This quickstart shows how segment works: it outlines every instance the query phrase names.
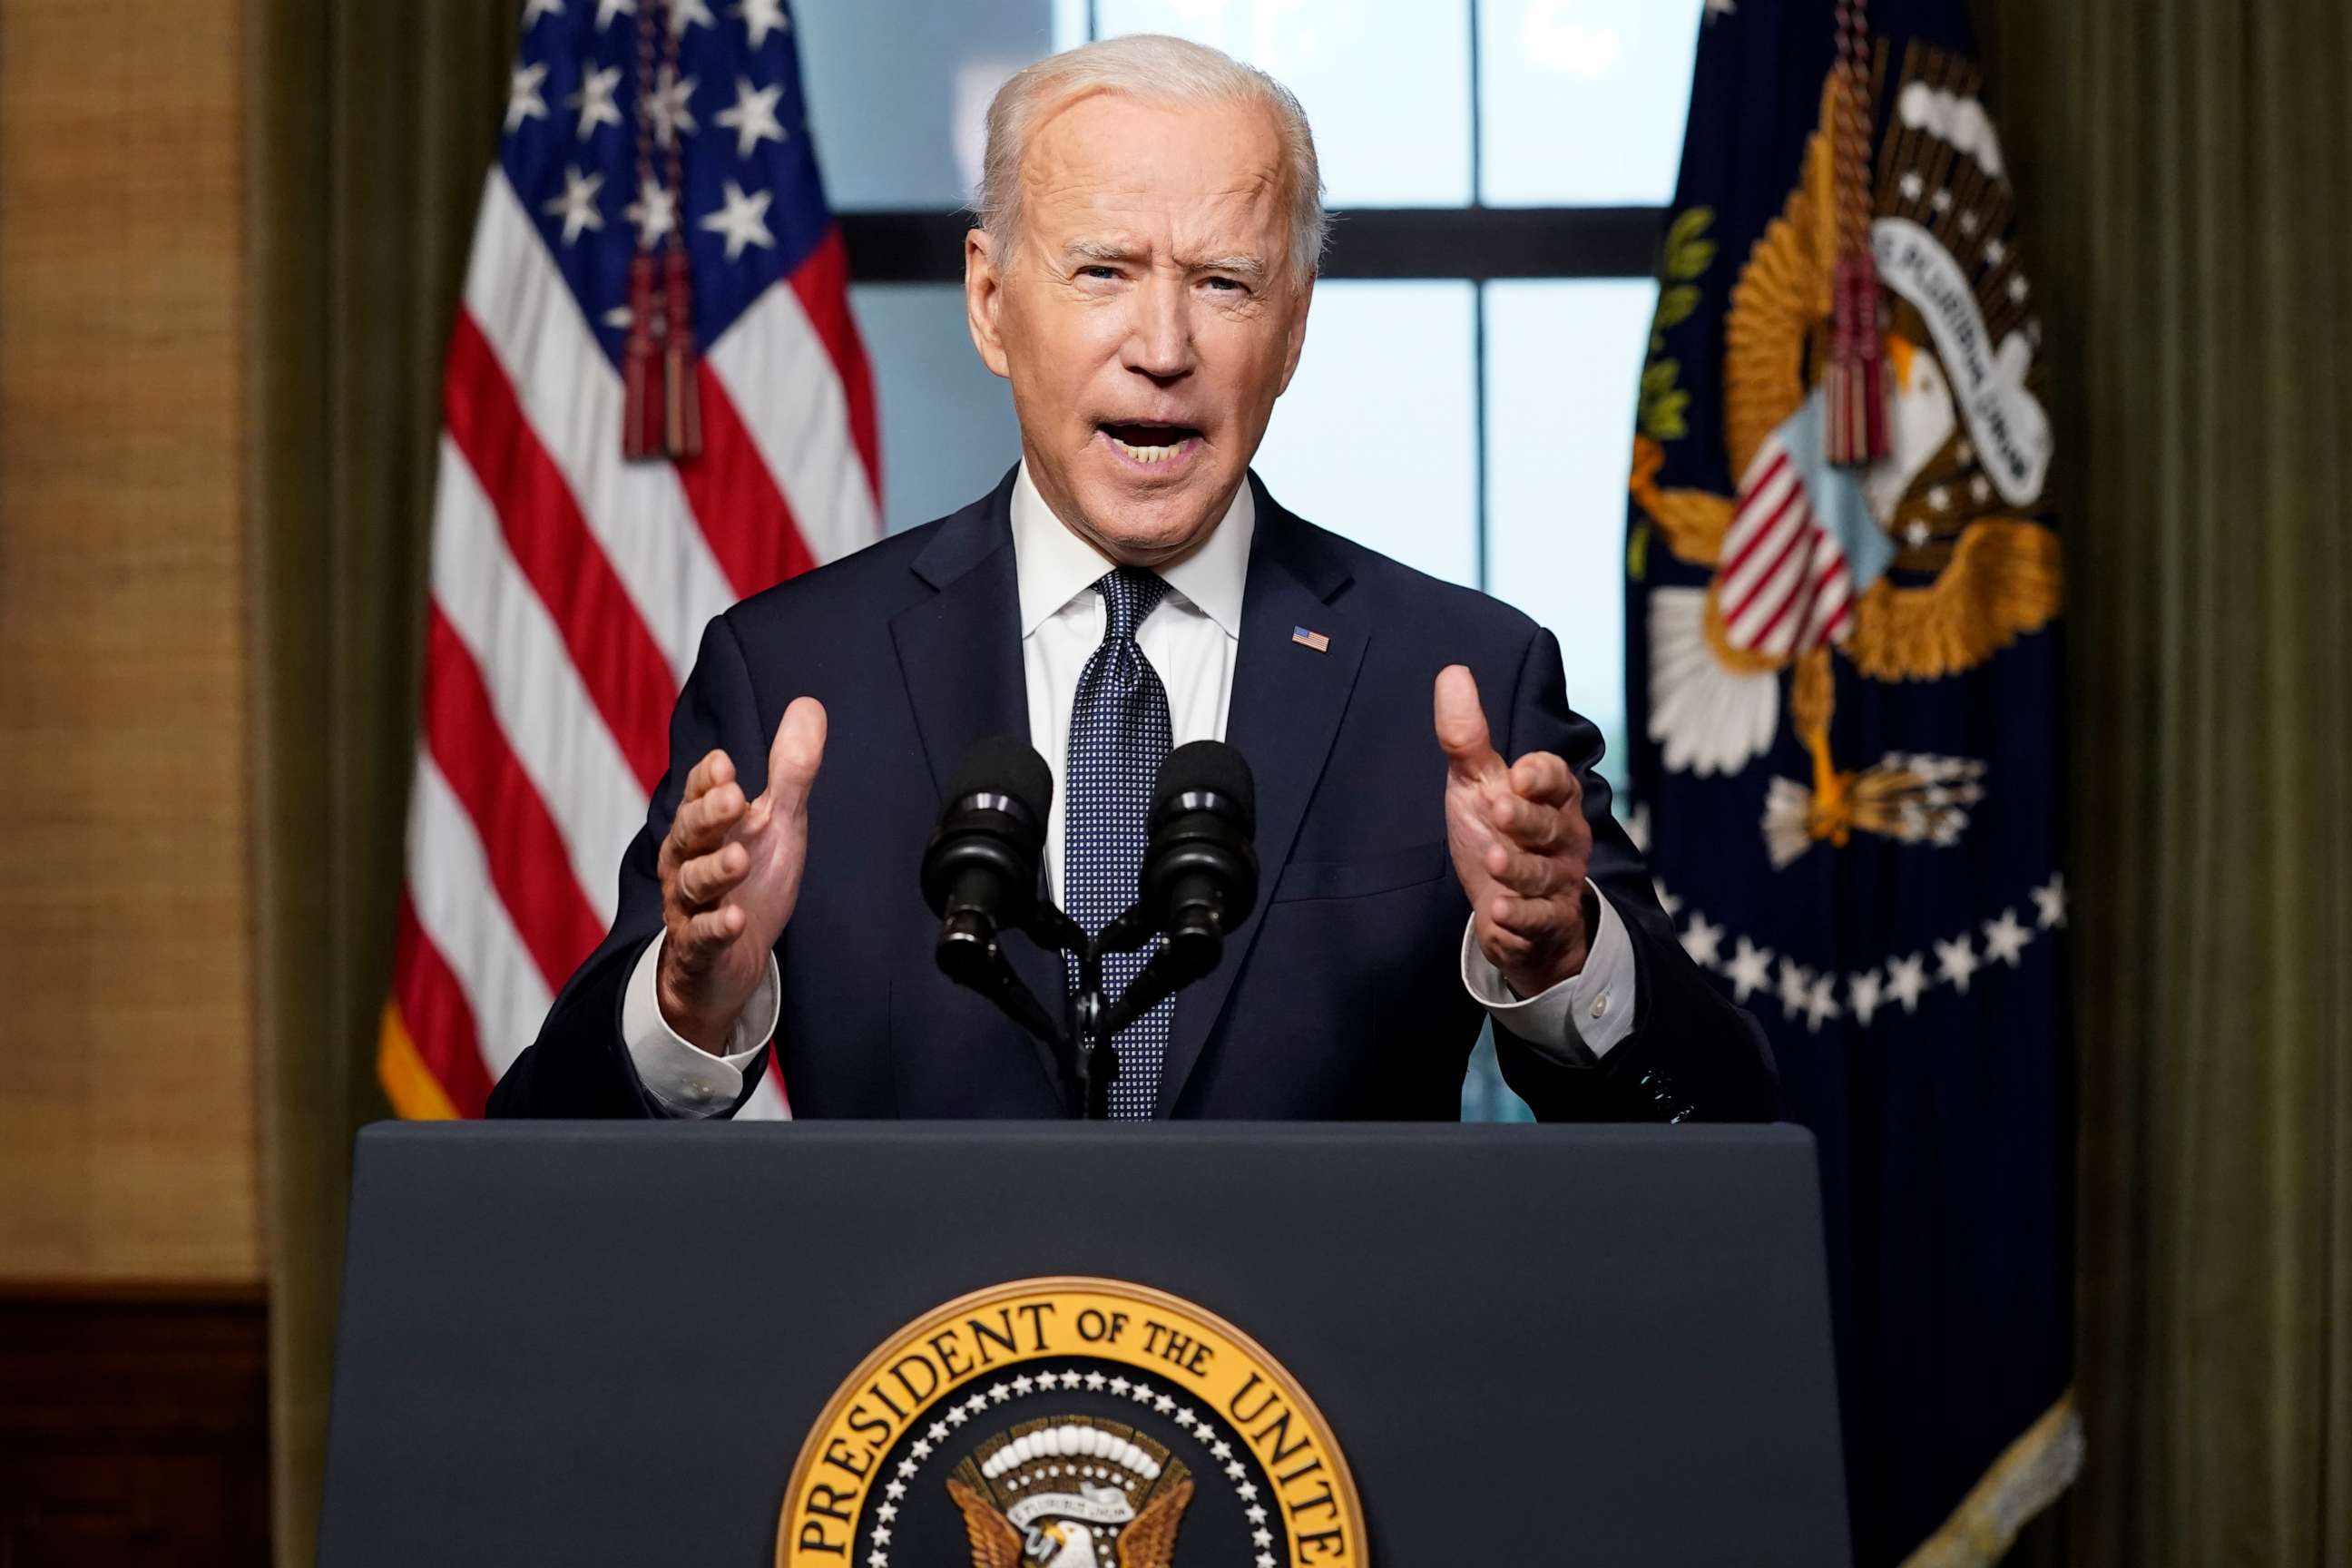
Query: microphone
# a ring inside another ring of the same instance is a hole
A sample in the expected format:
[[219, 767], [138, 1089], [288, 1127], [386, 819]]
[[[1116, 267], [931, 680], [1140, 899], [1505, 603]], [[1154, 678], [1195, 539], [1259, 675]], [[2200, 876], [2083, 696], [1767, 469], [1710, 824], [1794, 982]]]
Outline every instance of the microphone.
[[1257, 895], [1258, 866], [1254, 847], [1255, 824], [1254, 779], [1240, 752], [1216, 741], [1201, 741], [1174, 750], [1161, 765], [1148, 820], [1148, 846], [1139, 880], [1140, 900], [1154, 928], [1173, 942], [1203, 939], [1218, 941], [1247, 918]]
[[1248, 917], [1258, 893], [1259, 868], [1255, 850], [1255, 787], [1249, 765], [1236, 749], [1219, 742], [1202, 740], [1173, 750], [1161, 765], [1147, 820], [1149, 838], [1140, 871], [1139, 903], [1102, 934], [1106, 951], [1133, 951], [1158, 932], [1164, 942], [1108, 1012], [1104, 1031], [1110, 1035], [1180, 988], [1211, 973], [1221, 960], [1223, 939]]
[[941, 969], [961, 984], [977, 986], [985, 970], [998, 962], [996, 932], [1026, 925], [1035, 912], [1041, 856], [1054, 784], [1046, 762], [1024, 741], [1005, 735], [982, 740], [966, 753], [947, 788], [947, 802], [922, 858], [920, 879], [923, 897], [943, 923], [937, 955]]

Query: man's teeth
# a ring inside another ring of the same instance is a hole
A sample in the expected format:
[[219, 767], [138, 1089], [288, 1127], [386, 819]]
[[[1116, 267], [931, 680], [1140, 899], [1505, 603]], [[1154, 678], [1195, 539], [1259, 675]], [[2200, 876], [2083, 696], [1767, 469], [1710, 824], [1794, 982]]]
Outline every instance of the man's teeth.
[[1167, 460], [1182, 449], [1185, 443], [1184, 437], [1165, 445], [1141, 446], [1134, 445], [1107, 432], [1108, 437], [1125, 455], [1137, 461], [1146, 464], [1154, 464]]

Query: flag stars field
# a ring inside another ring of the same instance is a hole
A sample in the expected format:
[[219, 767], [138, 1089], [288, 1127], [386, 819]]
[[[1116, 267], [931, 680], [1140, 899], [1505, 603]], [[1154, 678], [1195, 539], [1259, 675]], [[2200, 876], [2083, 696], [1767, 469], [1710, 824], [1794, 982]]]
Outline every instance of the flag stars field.
[[2032, 933], [2018, 921], [2015, 909], [2007, 909], [1994, 921], [1985, 924], [1985, 953], [1987, 962], [1998, 961], [2012, 968], [2020, 964], [2024, 947], [2032, 939]]
[[509, 96], [504, 124], [505, 131], [511, 133], [529, 119], [545, 119], [549, 111], [540, 90], [549, 69], [542, 62], [516, 68], [511, 74]]
[[565, 102], [578, 111], [577, 137], [585, 142], [602, 124], [621, 125], [624, 120], [615, 100], [621, 71], [619, 67], [590, 70], [583, 79], [580, 90], [567, 96]]
[[784, 0], [744, 0], [744, 4], [731, 9], [729, 14], [742, 22], [752, 48], [763, 47], [771, 31], [790, 30], [790, 20], [784, 10]]
[[650, 249], [676, 227], [676, 195], [649, 174], [641, 180], [637, 199], [625, 209], [625, 217], [638, 230], [638, 243], [641, 248]]
[[2037, 927], [2041, 930], [2048, 930], [2065, 925], [2065, 901], [2064, 880], [2063, 874], [2054, 874], [2048, 883], [2032, 890], [2031, 896], [2037, 908]]
[[726, 241], [726, 260], [737, 261], [747, 246], [772, 248], [774, 242], [764, 220], [772, 195], [765, 190], [748, 194], [731, 178], [724, 182], [725, 200], [722, 208], [700, 220], [700, 228], [722, 235]]
[[736, 132], [738, 158], [750, 158], [762, 140], [784, 141], [786, 133], [776, 116], [776, 106], [782, 90], [780, 84], [756, 89], [747, 78], [737, 78], [737, 103], [714, 116], [715, 124]]
[[680, 134], [693, 134], [699, 128], [690, 110], [690, 100], [699, 82], [695, 76], [679, 77], [673, 66], [661, 67], [655, 90], [647, 96], [646, 113], [661, 146], [670, 147]]
[[1738, 939], [1736, 954], [1725, 973], [1733, 984], [1737, 1000], [1744, 1004], [1749, 996], [1768, 984], [1770, 963], [1774, 955], [1770, 948], [1759, 949], [1744, 936]]
[[601, 174], [584, 174], [575, 164], [565, 169], [566, 190], [544, 205], [543, 211], [562, 220], [562, 242], [568, 246], [574, 244], [583, 231], [603, 230], [604, 219], [595, 203], [604, 177]]
[[1725, 928], [1707, 921], [1704, 915], [1695, 911], [1680, 940], [1690, 958], [1702, 968], [1713, 968], [1718, 961], [1718, 952]]
[[1878, 971], [1874, 969], [1849, 976], [1848, 984], [1849, 1007], [1857, 1022], [1866, 1028], [1881, 1002], [1883, 982]]
[[1963, 933], [1949, 941], [1937, 941], [1934, 945], [1937, 959], [1938, 979], [1948, 983], [1964, 994], [1968, 991], [1971, 977], [1980, 966], [1970, 935]]

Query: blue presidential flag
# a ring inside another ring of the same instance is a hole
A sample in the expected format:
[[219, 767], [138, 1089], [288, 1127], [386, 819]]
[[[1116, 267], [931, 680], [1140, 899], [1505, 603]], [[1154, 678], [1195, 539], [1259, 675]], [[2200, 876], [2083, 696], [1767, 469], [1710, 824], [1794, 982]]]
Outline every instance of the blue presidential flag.
[[2059, 537], [2047, 507], [2053, 450], [2033, 258], [2015, 232], [2012, 174], [1981, 89], [1961, 0], [1708, 0], [1641, 397], [1631, 485], [1627, 624], [1633, 817], [1688, 952], [1771, 1034], [1790, 1108], [1820, 1142], [1858, 1563], [1987, 1563], [2072, 1479], [2083, 1448], [2070, 1398], [2072, 1109], [2063, 992]]

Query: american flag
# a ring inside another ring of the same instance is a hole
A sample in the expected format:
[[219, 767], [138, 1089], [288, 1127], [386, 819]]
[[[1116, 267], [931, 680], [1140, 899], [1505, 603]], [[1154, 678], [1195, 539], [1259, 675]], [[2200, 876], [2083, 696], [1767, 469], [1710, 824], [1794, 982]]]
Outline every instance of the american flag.
[[[600, 940], [614, 911], [616, 866], [667, 764], [667, 720], [707, 621], [740, 598], [871, 541], [878, 531], [877, 434], [868, 369], [847, 308], [845, 259], [813, 156], [791, 12], [776, 0], [526, 0], [498, 164], [489, 172], [446, 369], [422, 716], [394, 986], [380, 1035], [379, 1074], [403, 1115], [477, 1115], [505, 1066], [533, 1038], [555, 991]], [[744, 1114], [789, 1114], [772, 1074]], [[631, 444], [647, 461], [625, 453], [625, 409], [650, 411]]]
[[1817, 518], [1801, 468], [1783, 433], [1776, 432], [1762, 444], [1741, 481], [1736, 509], [1723, 544], [1717, 593], [1727, 641], [1737, 649], [1779, 657], [1843, 640], [1853, 621], [1853, 572], [1835, 533]]

